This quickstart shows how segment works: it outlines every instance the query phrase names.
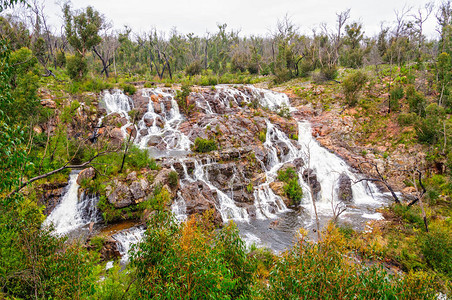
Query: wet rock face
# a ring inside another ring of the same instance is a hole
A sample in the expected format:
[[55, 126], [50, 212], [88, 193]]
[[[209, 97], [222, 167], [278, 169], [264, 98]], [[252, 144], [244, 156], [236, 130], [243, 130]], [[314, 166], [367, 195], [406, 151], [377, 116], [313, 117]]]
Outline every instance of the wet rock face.
[[346, 202], [348, 203], [353, 201], [353, 196], [350, 178], [344, 173], [342, 173], [339, 178], [338, 183], [338, 199], [341, 201]]
[[311, 188], [315, 198], [317, 198], [314, 200], [317, 200], [319, 192], [321, 191], [321, 186], [317, 178], [317, 176], [312, 169], [306, 169], [303, 173], [303, 180], [310, 185], [310, 189]]
[[213, 220], [216, 225], [221, 225], [223, 222], [221, 215], [216, 208], [217, 200], [217, 196], [216, 192], [211, 190], [205, 183], [200, 181], [196, 181], [183, 186], [180, 191], [183, 198], [186, 202], [186, 210], [188, 215], [198, 214], [202, 214], [209, 210], [213, 210]]
[[66, 185], [67, 187], [67, 182], [62, 182], [60, 183], [56, 182], [58, 183], [46, 184], [42, 185], [40, 188], [42, 192], [41, 191], [41, 196], [39, 202], [39, 204], [43, 204], [45, 206], [44, 213], [47, 217], [60, 202], [62, 196], [63, 196]]

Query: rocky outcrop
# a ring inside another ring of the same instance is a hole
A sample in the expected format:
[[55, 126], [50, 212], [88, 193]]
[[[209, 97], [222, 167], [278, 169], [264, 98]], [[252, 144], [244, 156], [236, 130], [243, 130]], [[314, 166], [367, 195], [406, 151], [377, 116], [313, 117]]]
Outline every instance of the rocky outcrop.
[[312, 169], [305, 169], [302, 175], [305, 182], [308, 183], [316, 200], [317, 200], [318, 195], [321, 190], [321, 186], [317, 178], [317, 176]]
[[338, 181], [338, 199], [341, 201], [348, 203], [353, 201], [353, 196], [350, 178], [344, 173], [342, 173], [339, 178]]
[[116, 208], [122, 208], [143, 202], [148, 194], [151, 192], [150, 186], [146, 178], [137, 178], [136, 172], [131, 172], [127, 177], [125, 181], [122, 181], [118, 179], [114, 179], [112, 183], [106, 187], [106, 192], [107, 200]]
[[38, 189], [40, 190], [39, 204], [46, 206], [43, 212], [46, 216], [50, 214], [53, 210], [60, 202], [62, 196], [63, 196], [66, 185], [67, 187], [67, 182], [58, 182], [54, 183], [49, 183], [41, 185]]
[[94, 178], [96, 174], [95, 169], [91, 167], [90, 167], [83, 170], [79, 173], [76, 181], [79, 185], [85, 180], [90, 180], [94, 179]]
[[196, 181], [185, 185], [180, 191], [181, 197], [185, 200], [186, 204], [186, 211], [188, 215], [198, 214], [202, 214], [208, 210], [212, 210], [213, 214], [213, 220], [216, 225], [221, 225], [223, 222], [221, 215], [217, 209], [217, 196], [216, 192], [210, 189], [205, 183], [200, 181]]

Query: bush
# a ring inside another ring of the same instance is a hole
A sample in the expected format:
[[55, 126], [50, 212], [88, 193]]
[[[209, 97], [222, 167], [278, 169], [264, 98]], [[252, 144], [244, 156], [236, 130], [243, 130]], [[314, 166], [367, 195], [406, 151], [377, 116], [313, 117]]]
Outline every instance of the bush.
[[198, 152], [204, 153], [212, 151], [217, 150], [217, 145], [215, 140], [211, 139], [203, 139], [198, 137], [198, 138], [195, 139], [193, 151]]
[[183, 224], [178, 225], [166, 211], [160, 211], [151, 218], [143, 241], [132, 254], [132, 265], [136, 268], [135, 275], [137, 279], [135, 285], [138, 290], [138, 295], [133, 295], [132, 298], [151, 299], [249, 299], [251, 292], [251, 285], [254, 271], [252, 261], [247, 258], [245, 244], [240, 238], [238, 230], [232, 222], [219, 231], [215, 231], [208, 223], [209, 215], [197, 219], [193, 217]]
[[431, 231], [425, 235], [422, 252], [428, 264], [436, 271], [441, 272], [448, 276], [452, 280], [452, 241], [451, 237], [450, 232], [447, 228], [438, 228], [431, 226]]
[[132, 145], [129, 151], [127, 156], [126, 163], [129, 167], [131, 167], [139, 169], [143, 168], [158, 169], [158, 167], [154, 159], [150, 157], [149, 153], [147, 149], [141, 149], [135, 145]]
[[426, 119], [420, 119], [417, 123], [415, 127], [418, 139], [421, 143], [430, 144], [436, 144], [442, 136], [443, 121], [445, 117], [445, 112], [444, 108], [439, 106], [435, 103], [431, 103], [426, 109]]
[[279, 169], [277, 178], [280, 182], [281, 181], [285, 182], [284, 191], [287, 197], [291, 200], [293, 205], [296, 205], [300, 203], [303, 196], [303, 191], [298, 181], [298, 175], [293, 168], [290, 167], [284, 170]]
[[337, 75], [338, 75], [338, 71], [336, 66], [333, 66], [329, 67], [325, 67], [321, 68], [320, 72], [324, 77], [327, 80], [332, 80], [336, 79]]
[[415, 124], [418, 118], [416, 114], [412, 113], [401, 113], [397, 118], [397, 120], [400, 126], [409, 126]]
[[367, 75], [360, 71], [358, 71], [351, 74], [344, 79], [342, 83], [342, 87], [344, 92], [347, 103], [350, 107], [356, 105], [358, 98], [360, 92], [364, 86], [367, 80]]
[[399, 111], [400, 109], [400, 107], [399, 100], [403, 98], [404, 94], [404, 91], [402, 87], [400, 86], [395, 86], [390, 92], [390, 104], [391, 110], [395, 111]]
[[271, 271], [268, 280], [263, 288], [263, 299], [406, 299], [434, 299], [436, 292], [432, 283], [432, 278], [421, 272], [404, 274], [403, 276], [390, 275], [379, 265], [368, 265], [351, 262], [346, 248], [347, 244], [344, 237], [337, 228], [330, 224], [327, 230], [323, 232], [321, 241], [317, 243], [311, 243], [306, 240], [304, 233], [293, 248], [282, 255], [277, 261]]
[[175, 171], [171, 171], [168, 176], [169, 184], [169, 186], [173, 188], [177, 187], [179, 178], [178, 173]]
[[283, 103], [279, 109], [278, 108], [277, 114], [282, 117], [289, 119], [291, 118], [290, 110], [288, 106], [284, 103]]
[[74, 80], [79, 81], [83, 79], [86, 75], [87, 71], [87, 64], [86, 60], [82, 56], [77, 54], [78, 55], [68, 57], [66, 61], [66, 65], [68, 74], [71, 79]]
[[201, 73], [202, 69], [201, 61], [200, 60], [196, 60], [186, 67], [185, 71], [188, 76], [192, 76], [197, 75]]
[[258, 133], [258, 137], [261, 142], [264, 143], [265, 143], [266, 139], [266, 130], [267, 129], [263, 130]]
[[131, 95], [135, 94], [136, 90], [136, 87], [134, 85], [130, 84], [121, 84], [120, 86], [122, 90], [123, 88], [124, 93], [129, 94], [127, 95]]
[[406, 93], [407, 101], [409, 105], [410, 111], [411, 112], [413, 112], [422, 117], [425, 117], [425, 111], [427, 103], [425, 97], [420, 93], [415, 90], [414, 85], [413, 87], [412, 85], [407, 88]]

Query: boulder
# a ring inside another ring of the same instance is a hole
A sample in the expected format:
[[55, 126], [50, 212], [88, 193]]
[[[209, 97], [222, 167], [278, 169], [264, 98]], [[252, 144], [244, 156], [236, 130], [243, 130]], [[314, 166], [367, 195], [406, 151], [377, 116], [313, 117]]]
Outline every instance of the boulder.
[[110, 132], [110, 138], [118, 141], [122, 141], [124, 139], [124, 135], [120, 128], [113, 128]]
[[106, 191], [106, 195], [109, 202], [114, 205], [115, 208], [123, 208], [131, 205], [134, 204], [133, 198], [131, 193], [127, 184], [115, 179], [112, 185], [107, 186]]
[[306, 169], [303, 173], [303, 180], [310, 185], [311, 188], [315, 198], [317, 198], [314, 200], [317, 200], [318, 194], [321, 190], [321, 186], [318, 180], [316, 175], [312, 169]]
[[353, 196], [350, 178], [344, 173], [342, 173], [339, 178], [338, 183], [338, 198], [340, 201], [347, 202], [352, 202], [353, 198]]
[[91, 180], [95, 178], [96, 173], [94, 168], [90, 167], [83, 170], [78, 174], [76, 182], [80, 185], [81, 184], [83, 180]]
[[106, 261], [114, 259], [117, 259], [121, 257], [120, 250], [119, 252], [117, 241], [110, 237], [110, 238], [105, 241], [104, 242], [103, 246], [100, 251], [101, 260]]
[[186, 205], [186, 211], [188, 215], [198, 214], [202, 214], [209, 210], [213, 210], [213, 221], [215, 225], [221, 225], [223, 222], [220, 212], [216, 209], [217, 197], [217, 193], [209, 188], [203, 181], [197, 181], [184, 185], [182, 189], [180, 190], [181, 196], [185, 201]]
[[273, 181], [275, 182], [271, 182], [269, 186], [270, 186], [271, 190], [282, 199], [286, 206], [291, 206], [291, 202], [289, 198], [286, 195], [284, 189], [285, 183], [281, 181]]

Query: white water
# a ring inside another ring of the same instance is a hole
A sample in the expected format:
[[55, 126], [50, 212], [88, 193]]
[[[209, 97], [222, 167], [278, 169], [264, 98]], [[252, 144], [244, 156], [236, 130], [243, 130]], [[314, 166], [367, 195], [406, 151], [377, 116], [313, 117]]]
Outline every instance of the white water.
[[[142, 92], [142, 96], [149, 99], [148, 106], [148, 110], [138, 123], [138, 129], [137, 144], [142, 148], [146, 148], [150, 147], [149, 143], [156, 144], [161, 150], [174, 151], [189, 151], [191, 143], [188, 137], [179, 130], [179, 125], [183, 122], [184, 118], [180, 112], [177, 102], [172, 94], [165, 92], [160, 89], [144, 89]], [[160, 112], [156, 113], [154, 105], [160, 108]], [[156, 103], [152, 100], [152, 96], [157, 99]], [[170, 109], [166, 107], [170, 105]]]
[[55, 234], [60, 235], [66, 234], [87, 224], [99, 222], [101, 219], [98, 213], [97, 207], [98, 197], [94, 196], [90, 196], [82, 194], [80, 202], [78, 198], [78, 192], [79, 186], [76, 181], [79, 172], [71, 172], [67, 189], [60, 202], [46, 219], [43, 223], [43, 226], [49, 226], [53, 224]]
[[123, 265], [129, 261], [129, 252], [132, 246], [140, 242], [144, 235], [145, 229], [141, 226], [137, 227], [133, 227], [122, 231], [113, 235], [112, 234], [112, 238], [116, 240], [118, 245], [118, 250], [122, 256], [120, 261]]
[[[305, 168], [309, 168], [314, 171], [321, 186], [321, 191], [316, 202], [317, 206], [317, 211], [322, 215], [333, 216], [332, 205], [336, 206], [339, 202], [337, 189], [339, 176], [344, 173], [351, 179], [352, 183], [358, 181], [359, 177], [356, 173], [352, 172], [347, 164], [341, 158], [324, 148], [313, 138], [310, 124], [307, 122], [299, 122], [299, 135], [298, 133], [299, 142], [302, 147], [300, 155], [305, 160]], [[353, 202], [355, 206], [379, 206], [384, 196], [373, 183], [363, 181], [352, 185]], [[313, 216], [313, 207], [310, 193], [304, 192], [305, 200], [303, 206], [310, 211]], [[309, 186], [303, 181], [303, 191], [309, 191]], [[350, 212], [345, 210], [344, 217]]]
[[[276, 180], [278, 170], [285, 164], [301, 158], [304, 162], [304, 166], [298, 174], [299, 181], [303, 188], [304, 196], [301, 205], [310, 216], [305, 222], [305, 226], [311, 226], [314, 222], [313, 204], [307, 183], [303, 181], [302, 176], [304, 170], [310, 167], [316, 175], [321, 187], [316, 204], [319, 215], [327, 219], [333, 217], [333, 207], [346, 204], [339, 204], [337, 187], [340, 174], [345, 174], [353, 181], [360, 179], [342, 159], [321, 146], [312, 136], [309, 122], [298, 122], [298, 142], [291, 139], [274, 124], [267, 120], [267, 132], [264, 147], [268, 156], [266, 161], [259, 161], [265, 172], [265, 182], [253, 188], [254, 202], [257, 220], [278, 219], [278, 215], [289, 211], [282, 199], [273, 192], [269, 185]], [[185, 155], [190, 152], [191, 143], [187, 135], [179, 128], [185, 120], [171, 91], [156, 88], [142, 90], [142, 96], [149, 99], [147, 111], [137, 123], [137, 137], [135, 141], [140, 148], [150, 148], [153, 155], [167, 157], [182, 156], [179, 160], [184, 169], [181, 185], [199, 180], [203, 182], [218, 195], [216, 205], [224, 221], [233, 220], [240, 222], [251, 222], [247, 209], [238, 207], [232, 198], [233, 192], [219, 190], [209, 179], [209, 169], [214, 168], [217, 163], [208, 159], [194, 159], [194, 171], [190, 176], [187, 171]], [[232, 107], [239, 109], [246, 104], [256, 100], [262, 106], [275, 111], [286, 106], [290, 112], [297, 110], [290, 106], [289, 98], [285, 94], [247, 86], [239, 90], [226, 85], [218, 85], [214, 97], [217, 101], [217, 105], [222, 106], [226, 113], [233, 112]], [[352, 185], [353, 201], [354, 208], [348, 208], [340, 217], [346, 220], [354, 221], [353, 217], [358, 215], [363, 219], [379, 219], [381, 216], [366, 208], [380, 206], [385, 195], [380, 193], [374, 184], [363, 182]], [[127, 112], [133, 107], [130, 99], [119, 91], [113, 94], [105, 93], [104, 97], [108, 113], [118, 112], [130, 121]], [[177, 219], [181, 221], [186, 220], [186, 210], [185, 201], [179, 194], [173, 202], [172, 209]], [[215, 109], [204, 94], [196, 94], [196, 105], [208, 114], [214, 114]], [[260, 239], [255, 234], [247, 233], [251, 240]], [[128, 124], [122, 127], [125, 134], [125, 128]]]

